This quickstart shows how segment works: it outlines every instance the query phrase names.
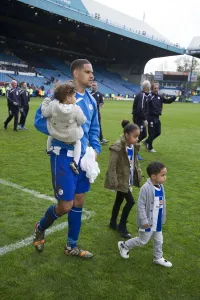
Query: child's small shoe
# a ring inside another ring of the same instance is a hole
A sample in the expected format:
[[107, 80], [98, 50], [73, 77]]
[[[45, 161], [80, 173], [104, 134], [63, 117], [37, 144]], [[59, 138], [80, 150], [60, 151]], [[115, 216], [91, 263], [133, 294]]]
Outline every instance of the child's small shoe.
[[156, 264], [163, 265], [161, 266], [168, 267], [172, 267], [172, 263], [168, 261], [162, 257], [163, 258], [157, 259], [154, 258], [153, 263]]
[[118, 244], [118, 248], [120, 252], [121, 257], [125, 258], [123, 259], [128, 259], [129, 257], [129, 251], [125, 245], [125, 242], [123, 241], [119, 241]]
[[75, 161], [72, 161], [70, 164], [70, 166], [74, 173], [78, 175], [79, 174], [78, 167], [78, 166]]

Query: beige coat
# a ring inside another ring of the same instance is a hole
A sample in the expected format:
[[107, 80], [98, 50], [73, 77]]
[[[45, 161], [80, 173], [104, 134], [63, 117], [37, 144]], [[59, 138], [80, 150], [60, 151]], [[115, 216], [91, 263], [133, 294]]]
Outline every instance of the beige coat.
[[[126, 193], [127, 193], [130, 187], [129, 185], [130, 167], [130, 163], [128, 158], [124, 136], [122, 136], [115, 144], [111, 145], [109, 149], [110, 151], [110, 157], [108, 169], [106, 175], [105, 184], [105, 188]], [[142, 179], [141, 171], [137, 157], [137, 150], [135, 146], [134, 151], [134, 164], [133, 181], [133, 185], [139, 187], [140, 185], [141, 177]]]
[[84, 133], [81, 125], [85, 123], [86, 118], [81, 109], [78, 105], [74, 104], [62, 104], [57, 100], [53, 100], [53, 101], [49, 98], [45, 98], [42, 104], [42, 114], [47, 120], [47, 127], [49, 132], [52, 137], [60, 141], [67, 143], [74, 143], [82, 138]]

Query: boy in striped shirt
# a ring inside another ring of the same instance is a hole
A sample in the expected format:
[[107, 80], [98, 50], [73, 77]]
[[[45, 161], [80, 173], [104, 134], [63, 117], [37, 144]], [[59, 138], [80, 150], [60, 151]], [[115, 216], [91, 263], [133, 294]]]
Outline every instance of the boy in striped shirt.
[[137, 218], [137, 222], [139, 229], [139, 237], [137, 237], [130, 239], [125, 242], [122, 241], [118, 242], [118, 246], [121, 256], [126, 259], [129, 258], [129, 250], [133, 248], [143, 246], [148, 243], [151, 238], [153, 239], [154, 243], [154, 256], [153, 263], [161, 265], [165, 267], [172, 267], [172, 263], [163, 258], [162, 246], [163, 242], [162, 227], [166, 220], [166, 209], [165, 194], [163, 185], [166, 180], [166, 176], [167, 170], [164, 164], [157, 162], [153, 162], [148, 165], [147, 169], [147, 173], [149, 176], [149, 178], [145, 184], [141, 188], [139, 197], [138, 201]]

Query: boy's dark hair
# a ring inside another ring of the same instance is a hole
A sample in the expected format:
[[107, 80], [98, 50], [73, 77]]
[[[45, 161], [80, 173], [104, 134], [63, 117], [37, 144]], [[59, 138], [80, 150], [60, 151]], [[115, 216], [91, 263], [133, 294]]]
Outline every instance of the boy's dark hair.
[[150, 178], [151, 176], [152, 175], [156, 175], [160, 173], [162, 169], [163, 170], [166, 166], [163, 163], [159, 162], [153, 162], [148, 165], [146, 171], [147, 169], [147, 173]]
[[82, 68], [84, 64], [91, 64], [88, 60], [84, 59], [79, 59], [75, 60], [71, 63], [70, 68], [71, 73], [73, 74], [74, 70], [76, 69], [80, 69]]
[[54, 96], [61, 104], [65, 100], [67, 96], [73, 96], [71, 95], [75, 94], [75, 88], [72, 80], [70, 80], [66, 82], [61, 84], [59, 83], [55, 85], [54, 90]]
[[131, 121], [127, 120], [123, 120], [121, 123], [121, 124], [124, 129], [124, 131], [122, 132], [129, 134], [129, 133], [134, 131], [140, 128], [135, 124], [129, 122]]

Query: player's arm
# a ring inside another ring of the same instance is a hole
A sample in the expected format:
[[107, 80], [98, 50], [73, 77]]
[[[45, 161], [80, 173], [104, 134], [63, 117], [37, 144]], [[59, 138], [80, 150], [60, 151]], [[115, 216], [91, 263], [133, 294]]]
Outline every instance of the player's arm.
[[12, 99], [12, 94], [10, 90], [8, 90], [6, 94], [6, 95], [8, 102], [16, 106], [19, 104]]
[[163, 95], [161, 98], [163, 103], [166, 104], [170, 104], [176, 100], [176, 96], [173, 96], [169, 98], [165, 98]]
[[150, 224], [149, 223], [146, 213], [146, 205], [147, 197], [146, 192], [144, 188], [141, 188], [138, 200], [138, 208], [137, 206], [138, 212], [138, 216], [143, 227], [146, 228], [150, 226], [146, 226]]
[[96, 152], [98, 155], [101, 151], [101, 147], [99, 141], [100, 130], [98, 116], [98, 112], [97, 108], [96, 103], [93, 105], [94, 109], [93, 116], [91, 121], [89, 133], [89, 143], [90, 145]]
[[19, 90], [19, 99], [21, 110], [22, 111], [23, 111], [24, 103], [25, 103], [24, 99], [25, 95], [24, 94], [24, 90], [20, 89], [22, 90]]
[[76, 119], [77, 125], [81, 125], [85, 123], [86, 122], [86, 118], [81, 108], [77, 105], [76, 106]]
[[138, 100], [138, 96], [137, 94], [134, 100], [132, 109], [133, 119], [134, 121], [137, 117], [137, 112], [138, 102], [139, 98]]
[[51, 117], [52, 115], [52, 108], [53, 104], [51, 99], [49, 98], [45, 98], [42, 103], [42, 108], [41, 106], [42, 114], [45, 118]]
[[103, 96], [100, 92], [99, 102], [99, 106], [102, 107], [104, 105], [104, 101]]
[[110, 188], [115, 190], [117, 187], [118, 186], [117, 173], [116, 171], [119, 158], [119, 152], [117, 152], [113, 150], [111, 150], [110, 153], [110, 157], [109, 162], [107, 175], [105, 176], [108, 176], [108, 180]]

